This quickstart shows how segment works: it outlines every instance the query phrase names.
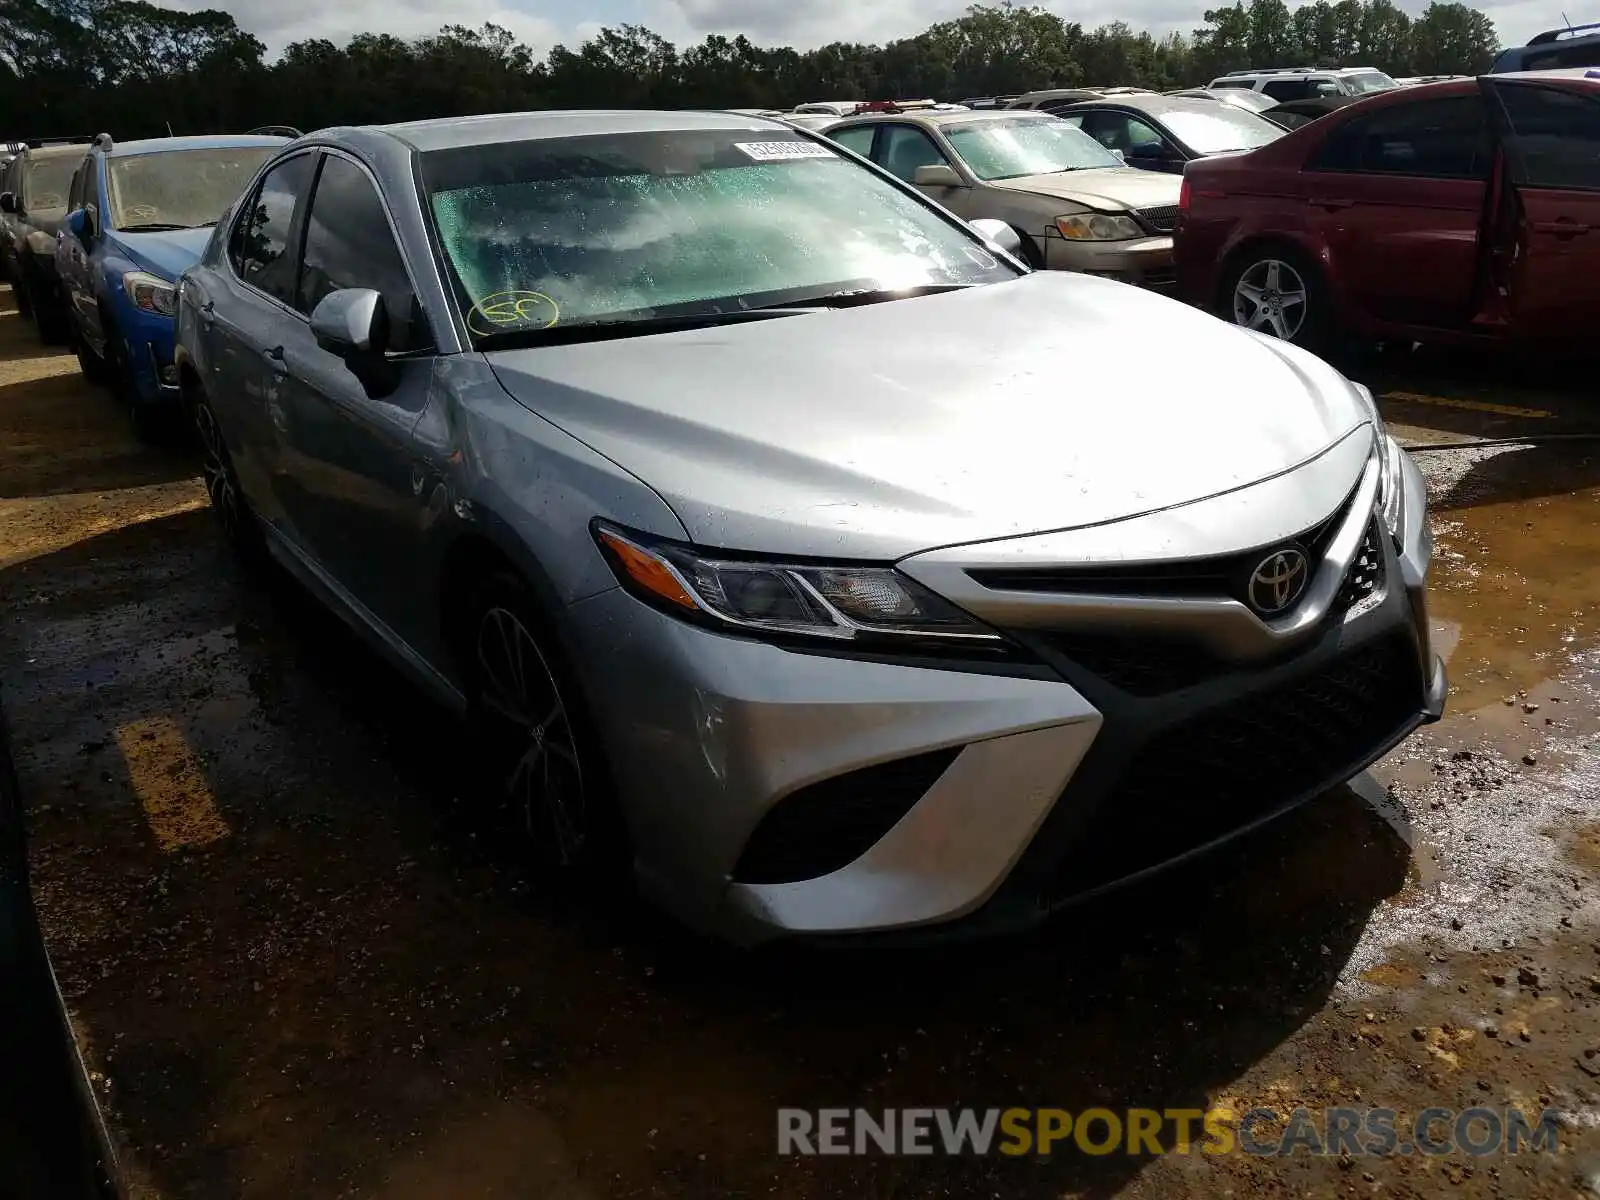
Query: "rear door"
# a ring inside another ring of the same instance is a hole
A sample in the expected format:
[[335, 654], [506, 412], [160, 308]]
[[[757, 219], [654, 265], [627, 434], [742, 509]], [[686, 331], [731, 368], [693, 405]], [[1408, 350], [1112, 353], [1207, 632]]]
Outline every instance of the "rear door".
[[229, 237], [225, 285], [198, 312], [199, 331], [211, 364], [212, 403], [221, 419], [245, 494], [259, 516], [281, 530], [287, 525], [276, 482], [282, 466], [277, 452], [280, 393], [286, 372], [283, 343], [285, 328], [304, 319], [294, 308], [302, 219], [318, 155], [308, 150], [277, 162], [266, 173], [247, 201], [240, 203]]
[[1600, 305], [1600, 95], [1545, 83], [1494, 78], [1485, 83], [1505, 113], [1507, 166], [1514, 197], [1514, 220], [1507, 221], [1508, 299], [1513, 330], [1520, 336], [1540, 340], [1592, 338]]
[[1328, 254], [1333, 282], [1347, 305], [1383, 324], [1455, 329], [1468, 323], [1480, 308], [1480, 232], [1495, 149], [1483, 97], [1474, 90], [1466, 94], [1395, 103], [1339, 121], [1309, 156], [1302, 177], [1307, 227]]

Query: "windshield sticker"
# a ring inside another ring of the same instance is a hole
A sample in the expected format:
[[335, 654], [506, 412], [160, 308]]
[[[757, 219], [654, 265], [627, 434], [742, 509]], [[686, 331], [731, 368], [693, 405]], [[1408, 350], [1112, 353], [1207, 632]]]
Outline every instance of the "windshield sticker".
[[734, 143], [735, 147], [753, 160], [766, 162], [805, 159], [830, 159], [837, 156], [825, 146], [813, 142], [796, 140], [792, 141], [777, 141]]
[[488, 336], [498, 332], [548, 329], [556, 324], [560, 319], [559, 306], [548, 296], [538, 292], [514, 290], [490, 295], [477, 302], [465, 317], [469, 331], [478, 336]]

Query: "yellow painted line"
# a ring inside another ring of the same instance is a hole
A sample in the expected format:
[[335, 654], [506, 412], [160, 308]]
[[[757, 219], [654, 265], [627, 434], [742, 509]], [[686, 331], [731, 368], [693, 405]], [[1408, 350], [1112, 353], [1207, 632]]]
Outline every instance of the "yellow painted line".
[[1403, 402], [1456, 408], [1465, 410], [1492, 413], [1497, 415], [1534, 418], [1548, 418], [1554, 415], [1550, 411], [1497, 404], [1490, 402], [1437, 396], [1401, 391], [1383, 393], [1382, 398]]
[[158, 716], [130, 722], [116, 729], [115, 737], [125, 761], [130, 780], [161, 851], [167, 852], [210, 845], [228, 837], [231, 831], [219, 810], [202, 765], [177, 723], [169, 717]]

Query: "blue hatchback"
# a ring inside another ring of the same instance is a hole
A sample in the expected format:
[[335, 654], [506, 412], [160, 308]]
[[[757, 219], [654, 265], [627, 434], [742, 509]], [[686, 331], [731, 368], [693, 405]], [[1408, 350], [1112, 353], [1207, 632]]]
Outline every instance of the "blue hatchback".
[[109, 384], [132, 410], [136, 429], [145, 430], [164, 407], [176, 402], [179, 394], [173, 362], [177, 284], [184, 271], [198, 260], [217, 222], [264, 162], [289, 139], [275, 136], [229, 135], [160, 138], [116, 144], [104, 133], [93, 143], [73, 180], [66, 223], [55, 253], [74, 343], [85, 376]]

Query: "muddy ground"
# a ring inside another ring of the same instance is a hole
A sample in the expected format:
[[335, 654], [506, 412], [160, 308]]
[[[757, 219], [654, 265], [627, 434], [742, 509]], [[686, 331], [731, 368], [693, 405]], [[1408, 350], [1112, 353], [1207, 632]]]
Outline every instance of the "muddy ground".
[[[458, 795], [458, 741], [447, 720], [288, 584], [243, 577], [220, 549], [187, 451], [140, 448], [109, 396], [83, 384], [72, 359], [42, 350], [0, 294], [0, 675], [30, 814], [35, 890], [50, 949], [135, 1197], [850, 1198], [1133, 1196], [1593, 1196], [1600, 1187], [1600, 443], [1425, 452], [1438, 536], [1432, 615], [1454, 679], [1449, 714], [1363, 778], [1194, 867], [1092, 906], [1033, 936], [971, 948], [889, 955], [742, 953], [702, 944], [631, 904], [552, 894], [533, 876], [506, 821]], [[774, 1136], [777, 1106], [1207, 1106], [1272, 1105], [1560, 1109], [1560, 1154], [1366, 1158], [1055, 1155], [1046, 1159], [779, 1159]], [[1433, 442], [1600, 427], [1600, 405], [1579, 382], [1532, 381], [1523, 365], [1411, 357], [1360, 364], [1404, 437]]]

